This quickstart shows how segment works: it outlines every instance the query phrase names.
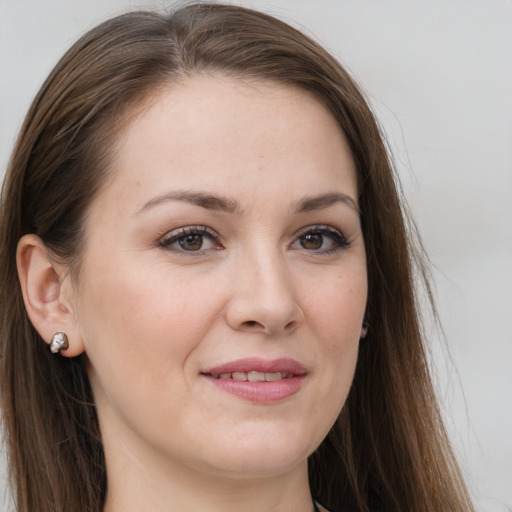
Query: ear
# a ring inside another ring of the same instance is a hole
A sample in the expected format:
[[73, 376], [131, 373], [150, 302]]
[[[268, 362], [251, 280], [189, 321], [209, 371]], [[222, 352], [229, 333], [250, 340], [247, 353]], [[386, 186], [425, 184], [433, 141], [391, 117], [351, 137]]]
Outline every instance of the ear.
[[22, 237], [18, 243], [17, 252], [17, 268], [26, 310], [33, 325], [45, 342], [49, 345], [54, 334], [58, 332], [65, 332], [69, 340], [69, 348], [61, 351], [61, 355], [68, 357], [73, 357], [81, 354], [84, 350], [83, 340], [77, 324], [73, 308], [70, 277], [66, 274], [66, 267], [52, 263], [44, 244], [38, 236], [31, 234]]

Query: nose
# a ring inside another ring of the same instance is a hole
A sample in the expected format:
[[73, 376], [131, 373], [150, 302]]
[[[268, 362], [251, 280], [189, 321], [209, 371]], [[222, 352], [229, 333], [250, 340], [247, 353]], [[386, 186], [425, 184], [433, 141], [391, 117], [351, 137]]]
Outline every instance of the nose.
[[254, 254], [240, 262], [232, 276], [232, 294], [227, 309], [226, 316], [227, 322], [232, 329], [245, 332], [264, 333], [270, 335], [283, 335], [293, 333], [304, 321], [304, 313], [299, 303], [296, 291], [297, 286], [285, 261], [285, 255]]

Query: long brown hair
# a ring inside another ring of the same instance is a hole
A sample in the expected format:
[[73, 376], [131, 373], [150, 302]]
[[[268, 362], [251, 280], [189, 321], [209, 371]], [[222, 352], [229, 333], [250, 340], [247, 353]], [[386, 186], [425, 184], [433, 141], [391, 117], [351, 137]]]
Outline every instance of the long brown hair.
[[107, 178], [117, 136], [136, 106], [157, 88], [198, 73], [218, 73], [280, 82], [308, 90], [331, 111], [345, 134], [357, 166], [361, 215], [367, 253], [369, 292], [366, 317], [370, 327], [367, 338], [362, 342], [353, 385], [339, 418], [309, 462], [312, 495], [333, 511], [469, 511], [473, 509], [445, 432], [434, 395], [421, 331], [413, 283], [416, 262], [389, 158], [374, 117], [358, 87], [341, 65], [315, 42], [279, 20], [245, 8], [215, 4], [191, 4], [166, 15], [149, 12], [134, 12], [109, 20], [83, 36], [57, 64], [31, 106], [14, 149], [3, 187], [0, 224], [0, 288], [1, 396], [10, 472], [18, 512], [102, 512], [107, 483], [99, 426], [83, 356], [71, 359], [51, 355], [26, 315], [16, 272], [16, 243], [26, 233], [38, 234], [52, 253], [69, 265], [75, 278], [79, 274], [84, 218], [93, 198]]

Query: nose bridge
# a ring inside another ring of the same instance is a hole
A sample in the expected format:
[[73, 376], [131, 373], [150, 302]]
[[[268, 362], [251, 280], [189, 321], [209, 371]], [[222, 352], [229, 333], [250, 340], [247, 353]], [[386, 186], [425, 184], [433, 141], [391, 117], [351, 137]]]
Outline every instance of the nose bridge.
[[284, 260], [284, 255], [276, 248], [259, 246], [251, 251], [250, 259], [251, 285], [253, 290], [254, 298], [260, 300], [264, 303], [280, 302], [282, 300], [291, 300], [294, 294], [288, 268]]
[[286, 259], [286, 255], [282, 251], [268, 243], [247, 248], [246, 252], [241, 254], [238, 262], [229, 317], [232, 327], [247, 330], [260, 330], [270, 334], [293, 330], [301, 323], [302, 313], [294, 288], [292, 278]]

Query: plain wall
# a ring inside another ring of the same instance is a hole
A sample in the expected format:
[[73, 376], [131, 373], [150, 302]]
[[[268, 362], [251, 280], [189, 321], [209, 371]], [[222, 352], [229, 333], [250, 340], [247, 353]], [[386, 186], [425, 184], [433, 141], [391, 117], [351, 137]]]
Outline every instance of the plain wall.
[[[389, 137], [405, 191], [433, 263], [438, 303], [450, 357], [437, 336], [433, 336], [433, 352], [438, 374], [438, 388], [446, 413], [448, 425], [478, 509], [487, 512], [512, 511], [512, 142], [512, 2], [508, 0], [450, 0], [446, 1], [374, 0], [257, 0], [237, 2], [294, 21], [313, 34], [351, 70], [369, 97]], [[33, 96], [56, 61], [79, 35], [106, 17], [134, 7], [165, 6], [165, 2], [130, 2], [119, 0], [0, 0], [0, 175], [4, 171], [18, 128]], [[0, 482], [0, 505], [3, 496]]]

